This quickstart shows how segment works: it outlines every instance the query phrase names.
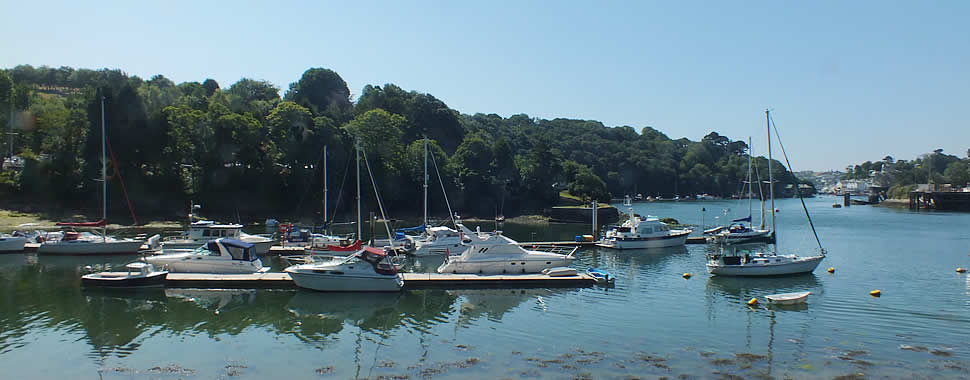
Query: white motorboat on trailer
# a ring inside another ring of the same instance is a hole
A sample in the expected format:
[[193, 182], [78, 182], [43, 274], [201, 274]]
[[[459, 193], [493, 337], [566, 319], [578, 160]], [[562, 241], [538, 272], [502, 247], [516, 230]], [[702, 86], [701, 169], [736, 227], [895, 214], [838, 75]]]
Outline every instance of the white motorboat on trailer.
[[164, 286], [168, 272], [156, 270], [152, 264], [143, 262], [134, 262], [126, 265], [126, 272], [102, 272], [87, 274], [82, 276], [82, 285], [89, 286], [97, 286], [115, 288], [154, 287]]
[[185, 231], [179, 235], [166, 237], [162, 240], [162, 249], [193, 249], [211, 240], [222, 238], [227, 238], [241, 241], [255, 245], [255, 251], [257, 255], [264, 255], [268, 253], [270, 248], [274, 243], [272, 239], [262, 236], [249, 234], [242, 232], [243, 225], [237, 224], [222, 224], [207, 220], [200, 220], [190, 224], [188, 231]]
[[331, 291], [338, 292], [342, 291], [359, 292], [398, 291], [403, 287], [404, 280], [388, 257], [386, 250], [366, 246], [345, 258], [322, 262], [315, 262], [290, 266], [285, 270], [299, 287], [320, 291]]
[[670, 229], [666, 223], [661, 222], [658, 218], [651, 216], [644, 218], [634, 213], [631, 200], [627, 197], [624, 203], [628, 207], [630, 218], [618, 226], [613, 226], [606, 231], [604, 239], [598, 246], [617, 249], [638, 249], [680, 246], [684, 245], [688, 236], [693, 231], [689, 229]]
[[515, 241], [502, 235], [500, 231], [490, 234], [484, 234], [479, 231], [472, 231], [459, 222], [458, 227], [462, 231], [464, 251], [460, 255], [448, 256], [436, 271], [440, 273], [510, 274], [531, 273], [539, 273], [544, 269], [557, 267], [568, 266], [574, 259], [573, 255], [579, 247], [571, 247], [566, 250], [555, 248], [551, 251], [542, 251], [535, 249], [526, 249], [522, 247]]
[[143, 261], [150, 263], [158, 267], [163, 267], [172, 272], [207, 273], [224, 274], [246, 274], [266, 271], [270, 267], [264, 267], [255, 253], [253, 244], [226, 238], [221, 238], [207, 242], [194, 250], [176, 253], [171, 253], [145, 257]]

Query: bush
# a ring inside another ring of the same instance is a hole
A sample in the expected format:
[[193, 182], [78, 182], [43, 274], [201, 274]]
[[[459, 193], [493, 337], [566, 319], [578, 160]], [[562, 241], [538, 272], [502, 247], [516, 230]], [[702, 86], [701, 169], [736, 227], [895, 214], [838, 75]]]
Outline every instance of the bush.
[[896, 185], [891, 187], [888, 192], [888, 197], [892, 199], [908, 199], [909, 193], [916, 189], [915, 183], [910, 185]]

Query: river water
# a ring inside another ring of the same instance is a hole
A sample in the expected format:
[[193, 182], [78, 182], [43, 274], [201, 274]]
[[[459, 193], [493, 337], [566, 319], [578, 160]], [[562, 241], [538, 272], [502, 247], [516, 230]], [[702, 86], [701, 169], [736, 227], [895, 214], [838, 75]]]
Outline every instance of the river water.
[[[866, 206], [832, 209], [833, 197], [806, 200], [828, 256], [814, 274], [786, 278], [744, 279], [711, 277], [705, 272], [703, 244], [658, 251], [614, 251], [596, 248], [579, 251], [575, 268], [602, 267], [617, 277], [615, 286], [571, 289], [418, 290], [397, 294], [330, 294], [290, 290], [198, 290], [172, 289], [132, 292], [108, 292], [81, 288], [79, 278], [85, 265], [123, 264], [135, 257], [56, 257], [16, 254], [0, 254], [0, 378], [21, 379], [100, 378], [106, 379], [249, 378], [366, 378], [407, 379], [432, 378], [733, 378], [969, 378], [970, 364], [970, 279], [954, 269], [970, 266], [970, 214], [921, 212]], [[635, 211], [699, 225], [747, 215], [747, 205], [732, 201], [636, 203]], [[778, 251], [809, 253], [816, 244], [797, 199], [778, 200]], [[506, 234], [519, 241], [564, 239], [589, 232], [590, 225], [532, 226], [505, 224]], [[813, 292], [804, 306], [792, 308], [747, 307], [746, 300], [768, 294], [804, 290]], [[431, 271], [441, 259], [411, 262], [416, 270]], [[870, 297], [872, 289], [881, 289], [882, 297]]]

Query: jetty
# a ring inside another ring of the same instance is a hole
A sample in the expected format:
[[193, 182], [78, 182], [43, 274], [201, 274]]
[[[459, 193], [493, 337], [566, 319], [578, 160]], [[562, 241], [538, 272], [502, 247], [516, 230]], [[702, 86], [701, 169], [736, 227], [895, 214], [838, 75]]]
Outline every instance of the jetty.
[[[598, 284], [596, 279], [584, 273], [579, 273], [569, 276], [550, 276], [542, 274], [497, 275], [425, 273], [402, 273], [404, 280], [404, 289], [449, 289], [506, 288], [557, 287], [588, 287]], [[287, 273], [273, 272], [240, 274], [168, 273], [164, 286], [173, 288], [266, 289], [283, 289], [298, 288]]]

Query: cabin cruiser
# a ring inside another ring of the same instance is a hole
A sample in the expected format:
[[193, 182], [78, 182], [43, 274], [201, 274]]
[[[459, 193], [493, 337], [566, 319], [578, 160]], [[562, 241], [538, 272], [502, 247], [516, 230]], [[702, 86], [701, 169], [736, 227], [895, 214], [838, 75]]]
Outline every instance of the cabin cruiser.
[[606, 231], [605, 238], [599, 246], [608, 248], [621, 249], [633, 249], [656, 248], [676, 246], [681, 246], [685, 244], [687, 237], [692, 231], [691, 229], [670, 229], [668, 225], [662, 222], [658, 218], [651, 216], [643, 218], [630, 210], [631, 217], [619, 226], [614, 226]]
[[295, 265], [286, 268], [285, 270], [299, 287], [320, 291], [367, 292], [392, 291], [399, 291], [403, 286], [404, 280], [388, 257], [388, 250], [365, 246], [347, 257], [326, 261]]
[[195, 249], [177, 253], [172, 253], [146, 257], [142, 260], [158, 267], [165, 267], [171, 272], [210, 273], [225, 274], [246, 274], [266, 271], [270, 267], [264, 267], [255, 252], [255, 245], [250, 243], [226, 238], [209, 241]]
[[553, 251], [543, 251], [523, 248], [515, 241], [503, 235], [498, 231], [491, 233], [483, 233], [479, 230], [473, 231], [459, 222], [457, 225], [462, 232], [464, 251], [458, 255], [448, 256], [436, 271], [440, 273], [466, 273], [485, 274], [538, 273], [547, 268], [567, 266], [574, 260], [573, 254], [579, 247], [574, 247], [566, 254]]
[[23, 251], [24, 249], [27, 238], [23, 236], [14, 236], [7, 234], [0, 234], [0, 252], [6, 252]]
[[255, 253], [258, 255], [264, 255], [268, 253], [270, 248], [274, 243], [272, 239], [262, 236], [248, 234], [242, 231], [242, 225], [238, 224], [218, 224], [212, 221], [204, 220], [194, 222], [190, 224], [190, 229], [177, 236], [173, 236], [165, 237], [162, 242], [162, 250], [177, 249], [193, 249], [211, 240], [222, 238], [227, 238], [241, 241], [255, 245]]
[[425, 233], [419, 236], [409, 236], [407, 237], [413, 247], [413, 255], [417, 256], [446, 255], [452, 253], [458, 253], [463, 250], [460, 233], [456, 230], [444, 226], [426, 227]]

